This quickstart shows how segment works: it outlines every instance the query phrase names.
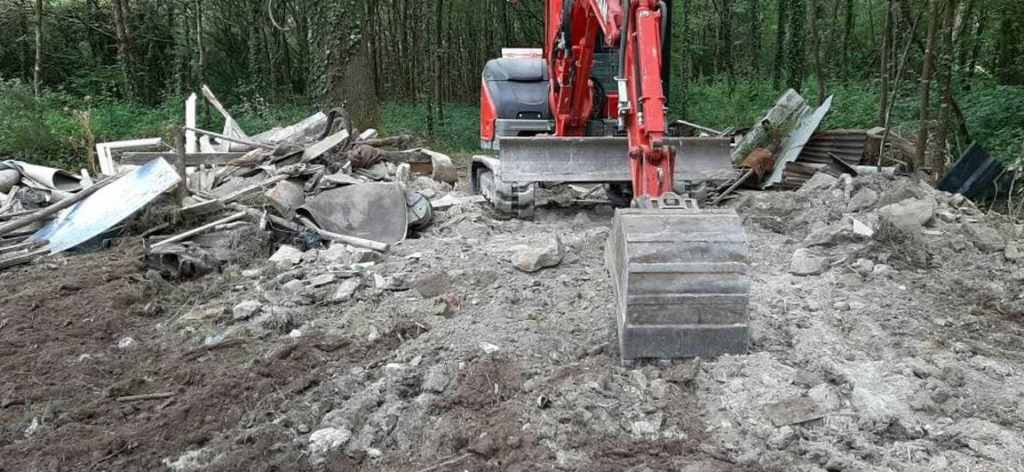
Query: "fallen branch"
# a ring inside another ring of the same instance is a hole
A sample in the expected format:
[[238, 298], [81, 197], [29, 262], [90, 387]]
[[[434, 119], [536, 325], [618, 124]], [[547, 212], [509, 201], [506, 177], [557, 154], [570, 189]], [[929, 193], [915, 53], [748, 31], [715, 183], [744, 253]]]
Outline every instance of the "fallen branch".
[[0, 225], [0, 236], [2, 236], [41, 220], [45, 219], [65, 209], [70, 207], [83, 200], [117, 179], [116, 177], [108, 179], [81, 191], [73, 196], [60, 201], [44, 209], [19, 219]]
[[115, 401], [122, 402], [133, 402], [137, 401], [158, 400], [170, 398], [177, 394], [174, 392], [165, 392], [163, 393], [144, 394], [138, 395], [126, 396], [118, 397]]

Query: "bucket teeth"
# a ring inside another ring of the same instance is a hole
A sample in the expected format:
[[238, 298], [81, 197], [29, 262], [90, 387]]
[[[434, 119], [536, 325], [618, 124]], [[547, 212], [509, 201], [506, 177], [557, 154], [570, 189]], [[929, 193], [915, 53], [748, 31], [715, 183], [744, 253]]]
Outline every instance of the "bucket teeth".
[[613, 281], [621, 355], [623, 360], [713, 357], [728, 354], [744, 354], [748, 351], [749, 330], [748, 309], [750, 286], [748, 261], [749, 245], [741, 220], [735, 212], [726, 210], [651, 210], [626, 209], [617, 211], [606, 248], [606, 262]]

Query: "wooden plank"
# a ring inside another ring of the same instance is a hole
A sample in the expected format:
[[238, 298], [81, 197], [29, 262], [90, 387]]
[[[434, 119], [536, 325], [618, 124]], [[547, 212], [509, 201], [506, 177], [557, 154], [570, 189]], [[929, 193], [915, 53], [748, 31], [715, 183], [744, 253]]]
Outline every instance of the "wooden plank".
[[331, 149], [346, 142], [349, 138], [349, 134], [347, 130], [343, 130], [307, 148], [303, 153], [302, 162], [308, 162], [319, 157]]
[[[188, 128], [195, 128], [197, 125], [197, 95], [193, 92], [186, 101], [185, 108], [185, 126]], [[198, 145], [196, 132], [191, 131], [186, 131], [186, 153], [198, 153]]]
[[204, 84], [201, 89], [202, 93], [207, 100], [225, 119], [225, 128], [232, 130], [238, 137], [244, 139], [249, 137], [240, 127], [237, 122], [208, 87], [208, 86]]
[[255, 184], [222, 198], [218, 199], [220, 201], [225, 204], [231, 203], [247, 195], [251, 194], [289, 178], [291, 176], [282, 174], [273, 177], [261, 183]]
[[48, 249], [41, 249], [29, 253], [0, 261], [0, 270], [4, 270], [8, 268], [29, 263], [38, 258], [46, 255], [49, 253]]
[[219, 139], [220, 140], [269, 150], [273, 150], [277, 148], [274, 146], [256, 142], [248, 139], [232, 137], [209, 131], [193, 128], [187, 128], [186, 126], [185, 131], [193, 131], [197, 133]]
[[[247, 153], [239, 152], [228, 152], [226, 153], [187, 153], [185, 156], [185, 162], [187, 167], [198, 167], [203, 165], [220, 166], [229, 164], [232, 161], [245, 155]], [[127, 152], [122, 155], [121, 163], [128, 165], [143, 165], [158, 158], [162, 158], [172, 163], [178, 157], [177, 153], [137, 152]]]
[[240, 212], [230, 216], [175, 236], [159, 242], [151, 246], [154, 248], [168, 244], [185, 240], [204, 232], [212, 230], [217, 227], [240, 219], [246, 216], [246, 212]]
[[226, 208], [225, 207], [224, 203], [219, 200], [212, 200], [187, 207], [181, 210], [181, 216], [188, 218], [194, 218], [218, 212]]

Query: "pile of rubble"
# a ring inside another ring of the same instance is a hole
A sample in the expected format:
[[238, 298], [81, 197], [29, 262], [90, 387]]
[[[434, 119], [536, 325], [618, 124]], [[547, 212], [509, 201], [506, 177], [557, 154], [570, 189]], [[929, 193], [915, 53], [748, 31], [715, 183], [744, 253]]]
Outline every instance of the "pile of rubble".
[[166, 146], [160, 138], [96, 144], [101, 176], [94, 180], [84, 169], [81, 176], [13, 160], [0, 164], [0, 190], [4, 195], [0, 216], [0, 269], [27, 263], [44, 256], [71, 250], [80, 251], [108, 247], [113, 240], [140, 235], [146, 239], [148, 265], [164, 279], [195, 278], [220, 269], [221, 263], [269, 251], [270, 240], [287, 243], [275, 257], [288, 259], [291, 252], [332, 243], [364, 260], [363, 251], [379, 252], [432, 224], [434, 210], [474, 200], [449, 196], [459, 178], [450, 157], [425, 149], [411, 148], [416, 139], [406, 135], [381, 138], [375, 130], [356, 131], [343, 108], [316, 114], [290, 127], [276, 128], [254, 136], [248, 136], [207, 87], [202, 88], [207, 99], [224, 117], [224, 131], [217, 133], [195, 128], [196, 95], [186, 102], [186, 126], [175, 130], [175, 147]]

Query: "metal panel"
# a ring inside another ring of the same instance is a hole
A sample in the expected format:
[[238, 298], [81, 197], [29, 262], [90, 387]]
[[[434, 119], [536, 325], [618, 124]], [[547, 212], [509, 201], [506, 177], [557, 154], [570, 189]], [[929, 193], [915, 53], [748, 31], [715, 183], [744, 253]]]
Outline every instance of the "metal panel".
[[[628, 140], [622, 137], [588, 137], [576, 138], [532, 137], [528, 138], [502, 138], [501, 143], [501, 157], [502, 179], [512, 182], [631, 182], [631, 177], [628, 154]], [[708, 173], [732, 168], [730, 157], [730, 138], [668, 138], [666, 143], [676, 148], [676, 179], [680, 181], [700, 181], [708, 179]]]

